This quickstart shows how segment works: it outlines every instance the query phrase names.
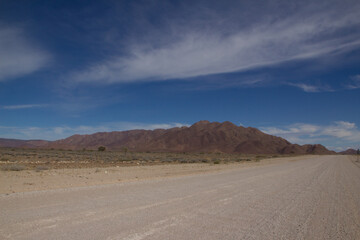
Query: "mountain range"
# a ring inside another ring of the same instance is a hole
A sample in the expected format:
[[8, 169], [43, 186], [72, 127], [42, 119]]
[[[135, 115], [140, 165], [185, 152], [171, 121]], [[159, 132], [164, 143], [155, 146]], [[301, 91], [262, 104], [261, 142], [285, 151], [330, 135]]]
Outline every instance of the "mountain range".
[[100, 146], [104, 146], [108, 149], [113, 150], [120, 150], [125, 147], [132, 151], [183, 152], [214, 152], [235, 153], [258, 154], [335, 154], [335, 152], [329, 150], [320, 144], [310, 145], [311, 144], [303, 145], [293, 144], [282, 138], [266, 134], [255, 128], [238, 126], [228, 121], [222, 123], [216, 122], [211, 122], [203, 120], [196, 123], [189, 127], [178, 127], [167, 129], [118, 131], [108, 132], [102, 132], [86, 135], [74, 135], [64, 139], [54, 141], [34, 140], [26, 140], [0, 139], [0, 146], [5, 147], [51, 148], [58, 149], [96, 149]]
[[357, 154], [357, 150], [353, 149], [349, 148], [351, 149], [344, 150], [346, 151], [339, 152], [339, 154], [346, 155], [356, 155]]

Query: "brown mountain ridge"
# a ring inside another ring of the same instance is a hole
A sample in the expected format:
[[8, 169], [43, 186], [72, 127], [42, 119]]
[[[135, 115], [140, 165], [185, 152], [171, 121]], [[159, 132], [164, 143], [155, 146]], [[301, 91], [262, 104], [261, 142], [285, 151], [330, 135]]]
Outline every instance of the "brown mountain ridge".
[[12, 139], [0, 138], [0, 147], [22, 148], [33, 148], [46, 147], [49, 143], [49, 141], [41, 140], [26, 140]]
[[339, 154], [346, 155], [356, 155], [357, 154], [357, 150], [353, 149], [349, 148], [351, 149], [344, 150], [346, 151], [339, 152]]
[[49, 142], [43, 147], [49, 148], [76, 149], [96, 149], [100, 146], [104, 146], [112, 150], [119, 150], [124, 147], [126, 147], [133, 151], [181, 152], [213, 152], [236, 153], [259, 154], [333, 154], [335, 153], [318, 144], [314, 145], [302, 145], [293, 144], [282, 138], [266, 134], [255, 128], [238, 126], [228, 121], [222, 123], [205, 121], [200, 121], [189, 127], [177, 127], [169, 129], [143, 130], [116, 131], [112, 132], [103, 132], [87, 135], [76, 135], [60, 140]]

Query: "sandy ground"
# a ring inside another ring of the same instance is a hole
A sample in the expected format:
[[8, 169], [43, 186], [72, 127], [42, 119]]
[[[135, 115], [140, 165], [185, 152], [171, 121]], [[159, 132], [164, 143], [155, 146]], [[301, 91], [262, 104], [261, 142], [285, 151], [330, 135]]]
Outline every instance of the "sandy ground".
[[49, 190], [0, 195], [0, 239], [24, 239], [31, 240], [64, 239], [151, 240], [172, 239], [176, 240], [201, 239], [207, 240], [234, 239], [360, 239], [360, 170], [351, 157], [334, 155], [309, 158], [298, 158], [298, 161], [287, 161], [283, 159], [275, 164], [261, 163], [255, 167], [226, 166], [228, 169], [176, 177], [162, 178], [76, 188]]
[[[246, 168], [299, 160], [304, 158], [304, 156], [299, 156], [301, 157], [264, 159], [259, 162], [246, 162], [223, 164], [225, 163], [217, 164], [198, 163], [188, 164], [176, 164], [145, 166], [130, 166], [128, 167], [122, 166], [103, 168], [58, 169], [39, 171], [32, 170], [14, 171], [0, 171], [0, 194], [8, 194], [20, 192], [34, 191], [74, 187], [89, 186], [141, 180], [197, 174], [242, 168]], [[310, 158], [316, 156], [306, 156], [306, 158]]]

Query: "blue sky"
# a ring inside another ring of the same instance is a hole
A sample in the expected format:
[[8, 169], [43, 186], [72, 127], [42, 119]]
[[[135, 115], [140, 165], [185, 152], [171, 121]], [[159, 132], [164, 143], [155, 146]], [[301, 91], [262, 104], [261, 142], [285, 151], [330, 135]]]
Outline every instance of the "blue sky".
[[356, 0], [322, 1], [142, 1], [3, 1], [0, 8], [0, 137], [7, 138], [56, 140], [76, 133], [85, 134], [101, 131], [165, 128], [192, 124], [198, 120], [221, 121], [231, 121], [238, 125], [257, 127], [264, 132], [283, 137], [294, 143], [320, 143], [334, 150], [359, 147], [360, 137], [360, 2]]

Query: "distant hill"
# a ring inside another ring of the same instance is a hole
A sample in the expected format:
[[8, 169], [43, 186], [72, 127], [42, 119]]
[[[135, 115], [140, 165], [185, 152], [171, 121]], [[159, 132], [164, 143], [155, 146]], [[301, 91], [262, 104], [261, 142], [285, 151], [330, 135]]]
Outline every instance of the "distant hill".
[[236, 153], [259, 154], [335, 154], [335, 152], [329, 150], [320, 144], [312, 145], [303, 145], [293, 144], [282, 138], [266, 134], [255, 128], [238, 126], [230, 122], [219, 123], [219, 122], [200, 121], [189, 127], [179, 127], [168, 129], [144, 130], [117, 131], [111, 132], [103, 132], [87, 135], [75, 135], [58, 141], [30, 140], [0, 139], [0, 147], [50, 148], [61, 149], [96, 149], [100, 146], [104, 146], [109, 149], [116, 150], [126, 147], [133, 151], [186, 152], [213, 152]]
[[339, 153], [339, 154], [346, 155], [353, 155], [357, 154], [357, 150], [353, 149], [347, 149], [347, 150], [340, 152]]
[[49, 148], [78, 149], [95, 149], [100, 146], [105, 146], [109, 149], [118, 150], [125, 146], [131, 150], [136, 151], [151, 151], [174, 152], [213, 152], [236, 153], [261, 154], [336, 154], [319, 144], [313, 145], [302, 145], [293, 144], [282, 138], [266, 134], [255, 128], [247, 127], [237, 126], [230, 122], [218, 122], [200, 121], [189, 127], [178, 127], [169, 129], [143, 130], [118, 131], [110, 132], [103, 132], [87, 135], [74, 135], [65, 139], [49, 142], [45, 146]]
[[24, 140], [10, 139], [0, 138], [0, 147], [5, 147], [24, 148], [29, 148], [46, 147], [49, 143], [50, 142], [43, 140]]

